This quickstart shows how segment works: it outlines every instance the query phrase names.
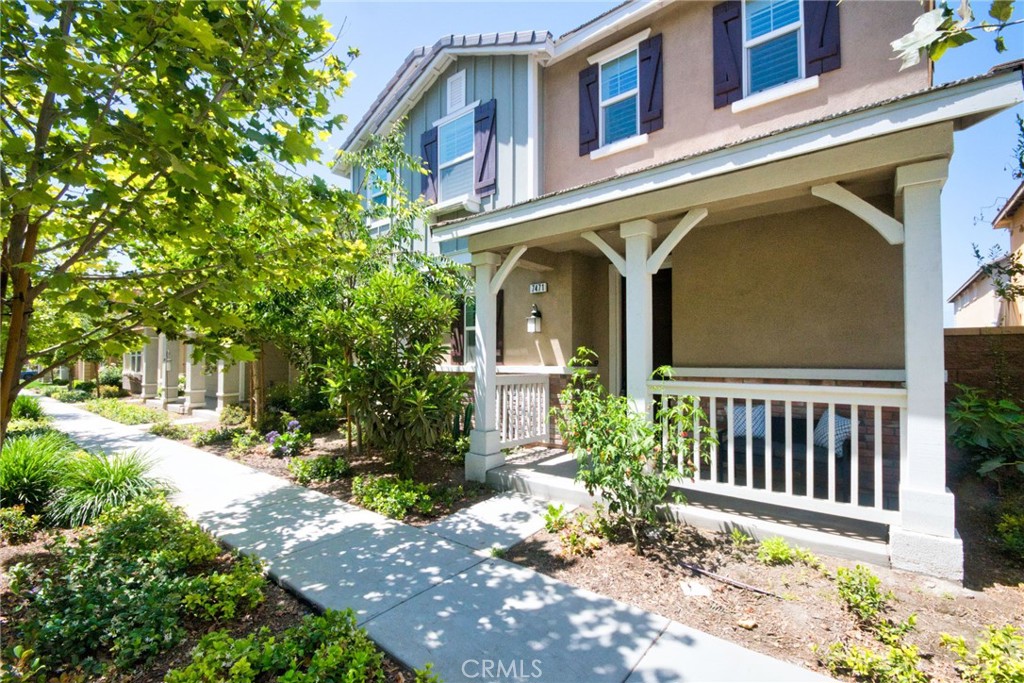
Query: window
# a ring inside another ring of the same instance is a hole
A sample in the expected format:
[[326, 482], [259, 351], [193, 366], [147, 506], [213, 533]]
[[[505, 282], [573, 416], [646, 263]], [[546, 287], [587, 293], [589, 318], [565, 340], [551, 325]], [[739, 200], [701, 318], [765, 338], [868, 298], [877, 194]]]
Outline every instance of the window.
[[134, 373], [141, 373], [142, 369], [142, 351], [128, 353], [128, 371]]
[[474, 120], [473, 111], [471, 110], [440, 126], [438, 132], [439, 137], [438, 154], [439, 184], [438, 198], [439, 202], [472, 195], [473, 184], [474, 136]]
[[633, 50], [623, 55], [600, 64], [600, 109], [602, 146], [637, 135], [639, 114], [638, 107], [638, 50]]
[[475, 300], [472, 298], [467, 298], [463, 307], [464, 311], [463, 321], [464, 325], [464, 364], [473, 364], [475, 360], [476, 330], [475, 323]]
[[757, 93], [803, 77], [801, 0], [746, 0], [743, 7], [745, 81], [746, 95]]
[[375, 206], [386, 206], [388, 202], [385, 186], [391, 179], [390, 172], [385, 169], [376, 169], [370, 173], [368, 181], [368, 191], [371, 208]]

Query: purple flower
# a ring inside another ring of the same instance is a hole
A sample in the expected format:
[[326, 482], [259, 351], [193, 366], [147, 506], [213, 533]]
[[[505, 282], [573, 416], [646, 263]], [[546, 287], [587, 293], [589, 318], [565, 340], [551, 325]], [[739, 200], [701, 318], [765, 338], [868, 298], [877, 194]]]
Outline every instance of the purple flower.
[[296, 431], [300, 426], [299, 420], [290, 420], [287, 425], [287, 431]]
[[277, 438], [281, 436], [279, 432], [275, 431], [270, 431], [272, 432], [267, 433], [265, 437], [268, 444], [273, 445]]

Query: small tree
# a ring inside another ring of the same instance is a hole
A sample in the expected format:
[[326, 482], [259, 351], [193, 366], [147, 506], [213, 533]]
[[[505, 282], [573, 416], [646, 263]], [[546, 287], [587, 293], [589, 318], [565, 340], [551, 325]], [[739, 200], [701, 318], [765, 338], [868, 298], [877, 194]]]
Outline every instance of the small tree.
[[[597, 357], [593, 351], [581, 347], [570, 363], [573, 371], [569, 384], [560, 395], [561, 407], [552, 410], [567, 448], [574, 451], [579, 464], [576, 480], [584, 484], [590, 494], [599, 492], [606, 505], [611, 524], [628, 528], [637, 554], [643, 554], [642, 538], [644, 529], [657, 523], [672, 484], [695, 473], [696, 467], [694, 456], [706, 460], [717, 437], [704, 426], [708, 421], [695, 397], [682, 397], [673, 403], [663, 402], [653, 423], [635, 409], [627, 397], [610, 395], [604, 388], [598, 375], [591, 370]], [[668, 370], [662, 369], [655, 374], [665, 374]]]
[[1015, 0], [992, 0], [989, 9], [989, 20], [976, 20], [970, 0], [960, 0], [955, 10], [944, 0], [932, 9], [915, 18], [912, 31], [890, 44], [902, 61], [902, 69], [918, 64], [924, 55], [933, 61], [940, 59], [947, 50], [975, 41], [973, 32], [982, 31], [994, 34], [994, 44], [998, 53], [1008, 50], [1002, 33], [1007, 28], [1024, 22], [1013, 18]]

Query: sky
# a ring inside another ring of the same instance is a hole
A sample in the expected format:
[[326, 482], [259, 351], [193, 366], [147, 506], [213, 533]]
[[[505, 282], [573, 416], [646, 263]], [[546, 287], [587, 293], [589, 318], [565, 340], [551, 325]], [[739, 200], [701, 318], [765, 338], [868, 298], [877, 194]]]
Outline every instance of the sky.
[[[557, 37], [620, 3], [616, 2], [494, 2], [487, 0], [467, 2], [333, 2], [324, 0], [321, 10], [339, 37], [336, 53], [342, 57], [349, 46], [358, 48], [361, 54], [351, 66], [357, 77], [336, 106], [336, 111], [348, 115], [349, 123], [328, 142], [325, 157], [330, 159], [411, 50], [420, 45], [431, 45], [446, 34], [499, 32], [523, 30], [548, 30]], [[1010, 174], [1017, 133], [1015, 114], [1024, 115], [1024, 108], [1019, 106], [954, 135], [955, 151], [942, 197], [943, 241], [943, 295], [949, 297], [977, 268], [971, 245], [977, 243], [984, 254], [994, 245], [1008, 246], [1007, 231], [991, 229], [991, 220], [1018, 184]], [[948, 51], [935, 66], [935, 85], [983, 73], [996, 64], [1024, 57], [1024, 26], [1016, 26], [1005, 33], [1008, 52], [997, 54], [991, 35], [979, 32], [976, 42]], [[977, 16], [986, 16], [990, 3], [976, 0], [972, 3]], [[1024, 2], [1017, 2], [1014, 19], [1024, 18]], [[327, 168], [313, 166], [306, 171], [328, 176]], [[946, 305], [946, 325], [952, 325], [952, 305]]]

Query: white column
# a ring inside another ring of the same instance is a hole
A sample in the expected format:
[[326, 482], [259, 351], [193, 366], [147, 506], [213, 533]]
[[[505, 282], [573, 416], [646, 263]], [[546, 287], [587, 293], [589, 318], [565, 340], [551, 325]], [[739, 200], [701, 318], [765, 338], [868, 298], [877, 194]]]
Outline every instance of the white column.
[[180, 366], [180, 342], [176, 340], [171, 340], [164, 338], [164, 352], [162, 356], [163, 394], [163, 405], [178, 398], [178, 370]]
[[947, 176], [948, 160], [937, 160], [898, 168], [896, 175], [896, 200], [902, 199], [905, 236], [904, 251], [904, 322], [907, 405], [904, 427], [899, 496], [902, 523], [890, 531], [890, 553], [893, 566], [960, 581], [963, 575], [962, 543], [955, 529], [954, 497], [946, 487], [945, 381], [942, 279], [940, 193]]
[[147, 340], [142, 352], [142, 373], [140, 398], [145, 399], [154, 398], [157, 394], [159, 372], [161, 361], [159, 350], [159, 337], [151, 330], [146, 330]]
[[186, 361], [185, 412], [190, 413], [196, 408], [205, 408], [206, 380], [203, 364], [194, 358], [194, 346], [186, 343], [185, 347]]
[[624, 312], [626, 323], [626, 393], [639, 412], [650, 413], [647, 394], [647, 382], [653, 370], [652, 329], [652, 278], [648, 270], [652, 239], [656, 234], [656, 225], [650, 220], [643, 219], [620, 224], [620, 234], [626, 245], [626, 303]]
[[239, 399], [239, 366], [237, 363], [229, 365], [224, 361], [218, 361], [217, 366], [217, 405], [216, 409], [218, 413], [227, 405], [237, 404]]
[[465, 461], [465, 475], [468, 480], [484, 482], [487, 471], [504, 464], [504, 456], [500, 447], [500, 435], [497, 429], [496, 394], [496, 292], [491, 291], [491, 283], [501, 259], [498, 254], [486, 252], [473, 255], [471, 263], [475, 268], [476, 347], [475, 351], [475, 427], [470, 434], [470, 448]]

